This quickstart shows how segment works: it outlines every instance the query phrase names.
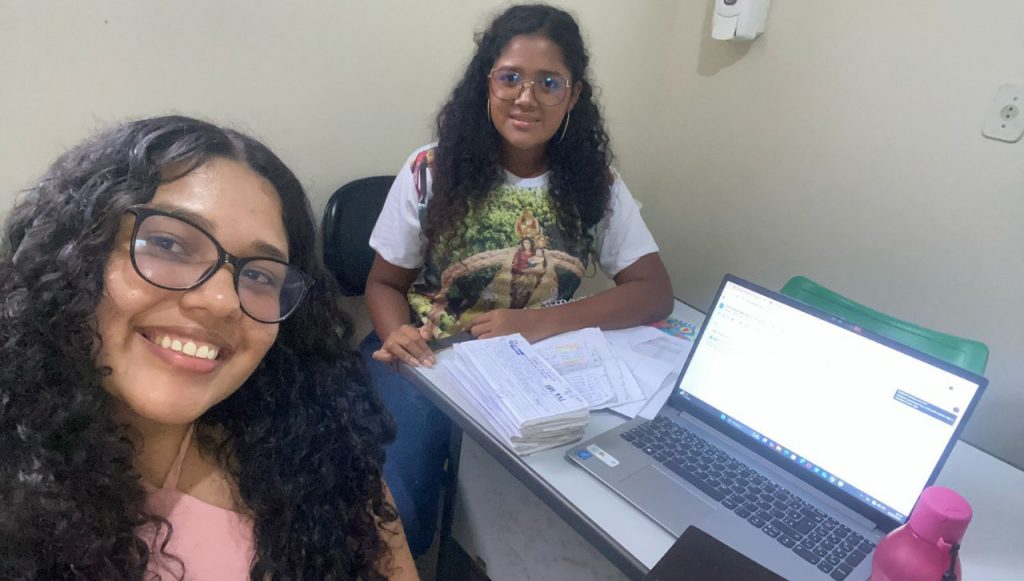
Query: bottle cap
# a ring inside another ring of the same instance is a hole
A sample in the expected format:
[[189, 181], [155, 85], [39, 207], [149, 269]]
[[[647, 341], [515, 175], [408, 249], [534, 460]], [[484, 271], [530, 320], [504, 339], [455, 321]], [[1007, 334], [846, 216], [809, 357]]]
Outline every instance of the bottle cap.
[[908, 520], [908, 526], [919, 536], [936, 545], [941, 541], [946, 544], [960, 543], [973, 514], [971, 507], [963, 497], [951, 489], [939, 486], [930, 486], [923, 491]]

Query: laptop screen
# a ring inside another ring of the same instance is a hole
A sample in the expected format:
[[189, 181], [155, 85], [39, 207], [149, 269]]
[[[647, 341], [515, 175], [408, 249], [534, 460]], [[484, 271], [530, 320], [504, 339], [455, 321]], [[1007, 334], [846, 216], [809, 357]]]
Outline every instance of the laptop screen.
[[844, 493], [897, 521], [903, 523], [938, 465], [982, 385], [863, 335], [859, 327], [823, 319], [735, 281], [729, 277], [705, 322], [704, 328], [678, 386], [681, 397], [722, 421], [721, 427], [740, 439], [756, 439], [758, 444], [787, 459], [791, 467], [806, 470], [836, 492]]

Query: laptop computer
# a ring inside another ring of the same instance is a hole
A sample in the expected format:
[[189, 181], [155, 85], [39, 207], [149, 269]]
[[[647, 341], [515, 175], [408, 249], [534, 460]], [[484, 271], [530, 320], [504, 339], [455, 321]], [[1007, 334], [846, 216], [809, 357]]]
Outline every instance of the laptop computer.
[[905, 522], [924, 487], [933, 483], [987, 384], [986, 379], [882, 337], [819, 310], [739, 278], [727, 274], [668, 402], [654, 420], [635, 419], [568, 450], [566, 458], [589, 471], [677, 537], [692, 524], [787, 579], [864, 579], [870, 574], [870, 554], [882, 536]]

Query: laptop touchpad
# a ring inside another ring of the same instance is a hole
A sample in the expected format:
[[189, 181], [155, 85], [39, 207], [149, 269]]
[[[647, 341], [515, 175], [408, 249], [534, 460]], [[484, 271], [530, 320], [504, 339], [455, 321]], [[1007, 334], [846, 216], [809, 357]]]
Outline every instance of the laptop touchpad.
[[678, 536], [692, 523], [698, 522], [715, 510], [718, 505], [709, 499], [705, 500], [701, 494], [693, 491], [672, 478], [658, 466], [649, 465], [621, 482], [617, 486], [627, 498], [631, 499], [648, 515]]

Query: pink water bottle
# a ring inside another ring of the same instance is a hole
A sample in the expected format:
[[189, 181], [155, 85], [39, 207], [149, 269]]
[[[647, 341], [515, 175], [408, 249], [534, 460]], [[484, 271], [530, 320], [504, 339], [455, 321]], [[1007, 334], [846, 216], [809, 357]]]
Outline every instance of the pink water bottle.
[[931, 486], [923, 491], [906, 524], [894, 530], [879, 543], [874, 553], [870, 581], [961, 581], [961, 569], [958, 554], [961, 541], [972, 516], [972, 509], [965, 499], [952, 490], [939, 486]]

